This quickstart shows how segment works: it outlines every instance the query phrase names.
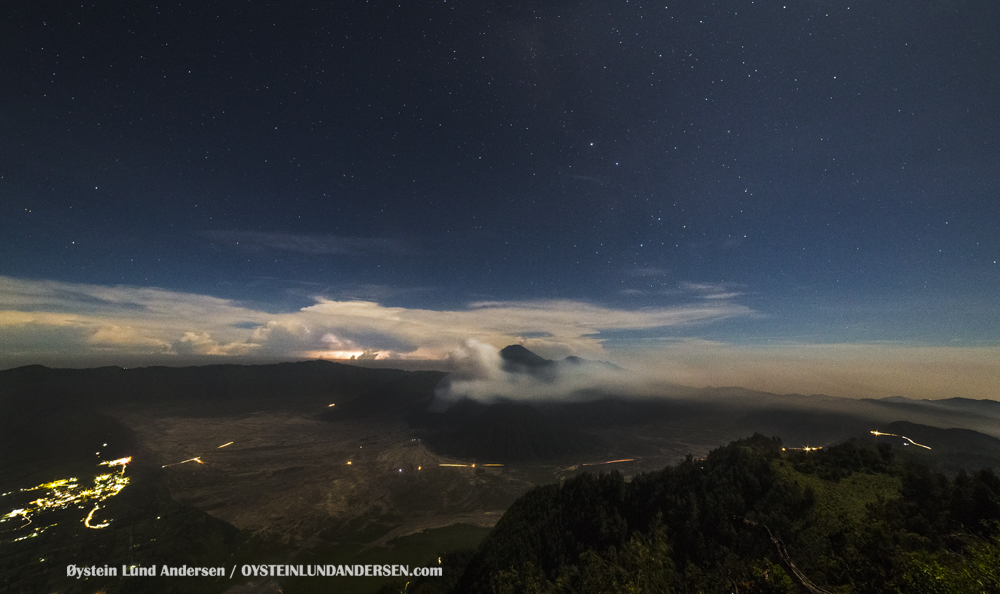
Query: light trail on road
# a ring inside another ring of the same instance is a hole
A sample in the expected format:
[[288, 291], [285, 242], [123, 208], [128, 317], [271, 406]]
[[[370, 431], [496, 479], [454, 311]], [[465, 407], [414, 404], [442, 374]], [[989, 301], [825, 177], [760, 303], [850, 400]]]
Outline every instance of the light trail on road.
[[877, 437], [880, 436], [892, 436], [899, 437], [905, 440], [910, 444], [924, 448], [929, 450], [933, 449], [931, 447], [921, 444], [915, 442], [911, 439], [905, 436], [894, 434], [880, 432], [876, 430], [870, 432]]
[[200, 459], [200, 455], [180, 462], [164, 465], [161, 467], [164, 468], [176, 465], [184, 464], [190, 462], [196, 462], [200, 464], [206, 464]]
[[84, 524], [87, 528], [96, 529], [104, 528], [110, 525], [109, 521], [101, 524], [93, 525], [89, 524], [94, 514], [99, 508], [99, 505], [95, 504], [94, 508], [90, 512], [84, 520]]
[[[205, 462], [201, 459], [201, 455], [199, 455], [176, 463], [166, 464], [161, 467], [163, 468], [183, 464], [190, 462], [196, 462], [200, 464], [205, 464]], [[231, 441], [216, 447], [216, 449], [221, 449], [229, 446], [235, 443], [234, 441]]]
[[620, 463], [633, 461], [636, 459], [621, 459], [619, 460], [614, 460], [595, 463], [582, 463], [581, 466], [600, 465], [610, 464], [615, 463]]
[[124, 474], [126, 465], [131, 462], [132, 458], [130, 457], [125, 457], [110, 461], [102, 462], [98, 465], [105, 465], [111, 467], [118, 466], [122, 467], [120, 474]]

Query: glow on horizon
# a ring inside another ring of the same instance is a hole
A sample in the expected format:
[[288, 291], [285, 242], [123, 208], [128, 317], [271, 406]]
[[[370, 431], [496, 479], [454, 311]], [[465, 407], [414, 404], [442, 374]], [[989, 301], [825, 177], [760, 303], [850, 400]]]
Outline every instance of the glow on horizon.
[[[73, 367], [217, 364], [222, 362], [257, 363], [321, 358], [362, 365], [371, 360], [381, 365], [450, 371], [450, 355], [471, 339], [496, 349], [518, 343], [549, 359], [571, 355], [615, 363], [644, 383], [664, 382], [696, 387], [733, 386], [778, 393], [824, 394], [843, 397], [977, 398], [998, 400], [1000, 345], [931, 345], [918, 343], [880, 342], [826, 344], [790, 341], [752, 344], [675, 335], [679, 331], [689, 335], [720, 321], [761, 317], [755, 310], [732, 301], [738, 293], [721, 293], [725, 298], [703, 298], [700, 287], [679, 286], [687, 303], [655, 308], [625, 309], [563, 299], [469, 303], [464, 309], [436, 310], [384, 306], [375, 302], [337, 301], [315, 296], [314, 304], [289, 312], [274, 313], [212, 296], [150, 288], [29, 280], [0, 276], [0, 369], [32, 364]], [[640, 332], [645, 338], [622, 338]]]
[[[365, 355], [365, 351], [311, 351], [303, 354], [309, 359], [317, 359], [337, 361], [346, 361], [357, 360]], [[369, 358], [372, 360], [386, 359], [387, 355], [377, 354]]]

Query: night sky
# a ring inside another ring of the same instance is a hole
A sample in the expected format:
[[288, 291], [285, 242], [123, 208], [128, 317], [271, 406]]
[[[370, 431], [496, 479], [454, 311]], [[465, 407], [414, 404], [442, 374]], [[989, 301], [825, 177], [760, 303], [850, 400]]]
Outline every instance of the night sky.
[[5, 4], [0, 27], [0, 368], [33, 363], [68, 366], [242, 362], [359, 356], [410, 362], [441, 360], [460, 345], [521, 343], [547, 357], [578, 355], [661, 372], [669, 379], [701, 385], [739, 384], [781, 391], [825, 391], [847, 396], [1000, 397], [1000, 34], [1000, 4], [992, 0], [584, 2], [430, 1], [406, 2], [218, 1], [67, 3], [17, 0]]

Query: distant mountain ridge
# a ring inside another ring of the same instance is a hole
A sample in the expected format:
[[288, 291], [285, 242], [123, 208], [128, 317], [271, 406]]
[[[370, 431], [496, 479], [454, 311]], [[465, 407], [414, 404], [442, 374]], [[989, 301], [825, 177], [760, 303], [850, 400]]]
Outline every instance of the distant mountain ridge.
[[931, 409], [956, 413], [984, 416], [1000, 420], [1000, 401], [983, 399], [979, 400], [957, 397], [936, 400], [924, 399], [912, 399], [901, 396], [894, 396], [880, 399], [863, 399], [882, 406], [902, 407], [914, 409]]
[[[941, 401], [919, 401], [900, 398], [866, 401], [863, 412], [856, 407], [860, 401], [814, 396], [779, 395], [738, 388], [690, 388], [664, 385], [662, 393], [629, 395], [626, 381], [618, 391], [611, 371], [625, 371], [611, 364], [572, 357], [553, 362], [517, 344], [499, 351], [507, 372], [527, 374], [544, 383], [570, 378], [600, 377], [591, 389], [585, 381], [575, 383], [572, 398], [500, 398], [490, 403], [463, 399], [442, 410], [435, 396], [448, 375], [444, 372], [366, 368], [324, 361], [255, 365], [215, 365], [199, 367], [52, 369], [38, 365], [0, 371], [0, 426], [7, 434], [0, 442], [11, 447], [22, 442], [26, 431], [36, 431], [50, 419], [86, 418], [93, 412], [123, 404], [198, 403], [203, 411], [261, 410], [290, 407], [314, 412], [324, 420], [406, 421], [412, 428], [426, 433], [427, 443], [442, 454], [508, 461], [573, 456], [602, 447], [598, 435], [610, 429], [665, 423], [680, 427], [705, 422], [732, 435], [758, 431], [784, 435], [798, 443], [824, 445], [899, 419], [940, 427], [962, 427], [990, 432], [996, 428], [993, 418], [1000, 418], [1000, 403], [954, 398]], [[962, 440], [970, 445], [948, 454], [948, 466], [976, 457], [977, 465], [997, 466], [991, 444]], [[529, 390], [532, 382], [517, 377]], [[588, 376], [591, 368], [602, 375]]]
[[334, 397], [347, 400], [385, 384], [400, 380], [411, 373], [393, 369], [373, 369], [326, 361], [310, 361], [260, 365], [236, 365], [232, 364], [186, 367], [165, 367], [159, 366], [135, 368], [108, 367], [81, 369], [51, 368], [35, 365], [0, 371], [0, 402], [27, 397], [63, 400], [100, 406], [117, 403], [186, 400], [225, 401], [323, 399]]

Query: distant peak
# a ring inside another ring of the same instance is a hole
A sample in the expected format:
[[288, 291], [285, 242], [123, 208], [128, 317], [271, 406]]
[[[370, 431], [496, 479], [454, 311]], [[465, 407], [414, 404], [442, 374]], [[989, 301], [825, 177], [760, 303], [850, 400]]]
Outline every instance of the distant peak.
[[521, 345], [509, 345], [500, 351], [500, 356], [505, 362], [522, 365], [529, 367], [540, 367], [552, 365], [553, 361], [544, 358], [538, 355]]
[[572, 355], [558, 361], [543, 358], [521, 345], [510, 345], [500, 351], [500, 355], [504, 362], [504, 366], [507, 371], [515, 371], [535, 373], [537, 371], [542, 371], [547, 374], [553, 372], [558, 368], [566, 370], [581, 369], [603, 369], [617, 371], [624, 371], [621, 367], [609, 362], [588, 360]]

